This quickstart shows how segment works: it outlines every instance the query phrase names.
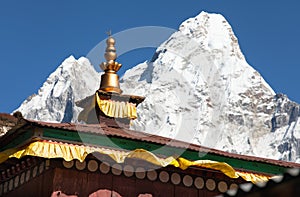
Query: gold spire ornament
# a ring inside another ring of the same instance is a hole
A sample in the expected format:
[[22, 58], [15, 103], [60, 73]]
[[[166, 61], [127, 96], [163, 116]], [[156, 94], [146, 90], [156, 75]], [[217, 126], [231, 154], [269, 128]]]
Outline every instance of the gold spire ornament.
[[100, 88], [96, 91], [94, 95], [88, 97], [76, 103], [76, 105], [85, 109], [79, 114], [78, 119], [84, 121], [89, 124], [93, 124], [97, 123], [97, 122], [116, 127], [129, 128], [130, 124], [130, 121], [137, 118], [137, 106], [144, 101], [145, 97], [132, 95], [126, 95], [122, 94], [119, 83], [119, 77], [116, 72], [121, 68], [121, 64], [115, 61], [117, 57], [115, 45], [115, 39], [112, 37], [110, 31], [107, 36], [109, 36], [106, 41], [106, 45], [107, 44], [104, 56], [107, 62], [100, 63], [100, 68], [105, 72], [101, 76]]
[[106, 60], [106, 62], [102, 62], [99, 67], [105, 72], [102, 76], [101, 74], [101, 80], [100, 87], [99, 89], [105, 92], [121, 94], [122, 90], [120, 89], [119, 80], [119, 75], [118, 77], [117, 72], [121, 67], [123, 65], [115, 61], [117, 57], [114, 38], [111, 36], [111, 32], [108, 33], [109, 36], [105, 43], [107, 44], [104, 56]]

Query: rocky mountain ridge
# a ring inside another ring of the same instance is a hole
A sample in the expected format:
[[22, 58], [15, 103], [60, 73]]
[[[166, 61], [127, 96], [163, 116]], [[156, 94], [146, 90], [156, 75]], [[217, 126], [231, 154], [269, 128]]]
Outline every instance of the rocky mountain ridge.
[[[178, 31], [158, 47], [151, 61], [142, 63], [126, 71], [121, 80], [121, 87], [125, 93], [146, 96], [146, 100], [138, 107], [138, 119], [133, 122], [132, 129], [178, 139], [210, 147], [237, 153], [290, 161], [299, 161], [299, 141], [300, 137], [299, 104], [292, 102], [284, 94], [276, 94], [257, 71], [249, 65], [241, 51], [236, 37], [230, 25], [222, 15], [201, 12], [198, 16], [188, 19], [181, 24]], [[51, 74], [38, 93], [25, 101], [18, 110], [22, 112], [25, 118], [47, 121], [65, 122], [76, 121], [80, 109], [74, 103], [94, 93], [99, 86], [99, 75], [92, 67], [87, 59], [83, 57], [78, 60], [71, 57], [63, 62], [55, 72]]]
[[50, 75], [39, 90], [37, 94], [34, 94], [27, 98], [16, 111], [22, 112], [25, 118], [39, 120], [54, 122], [73, 122], [77, 120], [78, 115], [82, 109], [76, 106], [75, 102], [84, 98], [88, 95], [93, 94], [97, 89], [100, 83], [100, 76], [86, 58], [82, 57], [76, 60], [72, 55], [64, 60], [62, 64]]

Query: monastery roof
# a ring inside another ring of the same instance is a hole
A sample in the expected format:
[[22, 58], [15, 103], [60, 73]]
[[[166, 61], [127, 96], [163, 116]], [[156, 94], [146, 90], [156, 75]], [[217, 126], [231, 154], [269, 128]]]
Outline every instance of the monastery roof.
[[[216, 155], [230, 158], [239, 159], [251, 162], [259, 162], [266, 163], [289, 168], [300, 167], [300, 164], [296, 163], [277, 160], [252, 156], [242, 155], [223, 151], [198, 145], [185, 142], [178, 140], [160, 136], [138, 131], [131, 130], [123, 128], [112, 127], [104, 123], [100, 124], [86, 124], [64, 123], [55, 123], [39, 121], [27, 120], [24, 126], [27, 125], [46, 128], [50, 128], [68, 131], [87, 133], [95, 134], [100, 135], [104, 135], [108, 137], [116, 137], [133, 140], [144, 142], [148, 142], [157, 144], [162, 145], [167, 145], [175, 148], [184, 148], [202, 153], [208, 153]], [[1, 138], [0, 141], [1, 144]], [[88, 143], [88, 141], [85, 142]]]
[[[107, 149], [112, 150], [114, 155], [117, 152], [119, 158], [121, 152], [122, 158], [131, 157], [135, 157], [142, 152], [147, 157], [152, 158], [151, 163], [163, 166], [167, 163], [184, 169], [191, 166], [202, 167], [212, 166], [211, 160], [216, 164], [220, 164], [220, 166], [212, 169], [222, 170], [226, 172], [228, 166], [236, 171], [269, 177], [283, 173], [289, 168], [300, 168], [300, 164], [264, 158], [236, 154], [185, 142], [160, 136], [154, 135], [148, 133], [111, 126], [109, 122], [97, 124], [54, 123], [22, 119], [17, 126], [0, 138], [0, 164], [10, 157], [1, 157], [1, 153], [17, 148], [20, 152], [20, 148], [25, 147], [28, 149], [29, 146], [39, 149], [44, 146], [55, 148], [63, 149], [67, 148], [69, 149], [81, 147], [81, 151], [84, 150], [85, 154], [72, 157], [61, 155], [46, 155], [45, 158], [63, 158], [66, 160], [78, 159], [83, 161], [87, 154], [97, 151], [105, 154]], [[10, 156], [15, 158], [23, 154], [19, 153]], [[203, 161], [209, 161], [206, 163], [203, 166]], [[27, 151], [23, 148], [22, 152]], [[36, 156], [42, 156], [37, 154]], [[117, 162], [124, 161], [119, 160]]]

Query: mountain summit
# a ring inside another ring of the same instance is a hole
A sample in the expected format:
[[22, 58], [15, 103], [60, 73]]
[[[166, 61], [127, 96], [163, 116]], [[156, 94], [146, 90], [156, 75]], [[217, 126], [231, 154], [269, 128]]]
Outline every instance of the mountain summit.
[[[124, 75], [120, 84], [124, 93], [142, 95], [146, 97], [145, 101], [138, 106], [139, 116], [133, 123], [132, 128], [138, 130], [207, 146], [236, 153], [292, 161], [297, 161], [299, 154], [300, 124], [298, 120], [299, 114], [299, 105], [291, 101], [284, 95], [275, 93], [258, 72], [248, 64], [240, 49], [237, 38], [234, 34], [230, 25], [222, 15], [201, 12], [197, 17], [188, 19], [181, 24], [178, 31], [158, 47], [151, 61], [140, 64], [127, 71]], [[55, 72], [51, 74], [37, 95], [32, 96], [23, 103], [18, 110], [22, 112], [26, 118], [48, 121], [67, 122], [76, 120], [80, 109], [73, 103], [94, 93], [99, 85], [99, 76], [85, 58], [75, 59], [71, 57], [63, 62]]]
[[99, 85], [100, 75], [98, 74], [90, 63], [88, 59], [82, 57], [77, 60], [72, 56], [66, 58], [63, 62], [47, 79], [39, 90], [37, 94], [32, 95], [26, 99], [16, 111], [21, 111], [25, 118], [30, 119], [54, 122], [72, 122], [76, 121], [79, 113], [82, 109], [76, 106], [75, 102], [84, 98], [88, 95], [90, 95], [94, 93]]
[[177, 138], [211, 147], [236, 153], [261, 156], [271, 158], [295, 161], [298, 156], [298, 144], [296, 138], [299, 132], [300, 127], [296, 125], [299, 115], [299, 105], [290, 101], [283, 95], [276, 95], [272, 89], [265, 81], [260, 74], [247, 63], [240, 49], [238, 41], [226, 19], [221, 15], [202, 12], [197, 16], [184, 21], [176, 32], [158, 48], [152, 61], [138, 65], [124, 74], [122, 88], [129, 91], [134, 87], [138, 94], [146, 96], [145, 102], [138, 109], [143, 112], [133, 126], [136, 130], [155, 131], [160, 135]]

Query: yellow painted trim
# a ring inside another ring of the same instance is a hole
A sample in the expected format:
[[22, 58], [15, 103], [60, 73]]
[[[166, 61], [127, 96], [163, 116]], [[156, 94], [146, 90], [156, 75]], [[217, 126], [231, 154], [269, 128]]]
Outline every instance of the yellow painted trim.
[[4, 151], [0, 153], [0, 163], [2, 163], [9, 158], [17, 158], [19, 159], [25, 156], [34, 156], [51, 159], [52, 158], [62, 158], [67, 161], [70, 161], [76, 159], [80, 161], [84, 161], [87, 155], [93, 153], [99, 153], [107, 155], [111, 158], [118, 163], [123, 163], [126, 158], [131, 158], [140, 159], [146, 161], [155, 165], [165, 167], [169, 165], [175, 166], [180, 168], [184, 170], [189, 167], [194, 166], [206, 168], [220, 171], [226, 175], [231, 178], [236, 178], [241, 177], [247, 181], [255, 182], [266, 181], [271, 177], [251, 173], [239, 172], [226, 163], [208, 160], [203, 160], [191, 161], [181, 157], [177, 158], [173, 157], [162, 158], [158, 157], [154, 154], [146, 150], [142, 149], [136, 149], [132, 151], [122, 151], [82, 145], [76, 145], [56, 142], [46, 141], [35, 141], [23, 147], [16, 149], [11, 149]]
[[101, 99], [97, 93], [95, 94], [96, 100], [96, 102], [100, 110], [107, 116], [117, 118], [126, 118], [135, 119], [137, 118], [136, 105], [132, 103], [126, 102], [122, 102], [110, 100], [105, 100]]

